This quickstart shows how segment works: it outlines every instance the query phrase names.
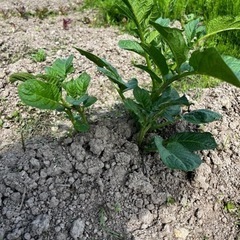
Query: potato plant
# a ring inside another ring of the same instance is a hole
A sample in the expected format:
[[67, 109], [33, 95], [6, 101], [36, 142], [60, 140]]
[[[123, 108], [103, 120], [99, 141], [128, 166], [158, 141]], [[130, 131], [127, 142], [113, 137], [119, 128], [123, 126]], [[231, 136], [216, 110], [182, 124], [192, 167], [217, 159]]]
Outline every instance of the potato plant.
[[35, 75], [25, 72], [15, 73], [10, 76], [10, 82], [22, 81], [21, 82], [18, 87], [18, 95], [24, 104], [41, 109], [53, 110], [65, 112], [76, 130], [83, 133], [89, 129], [89, 124], [85, 112], [86, 109], [96, 102], [96, 98], [92, 96], [89, 96], [87, 92], [90, 81], [90, 77], [87, 73], [83, 73], [75, 79], [67, 79], [68, 75], [74, 71], [73, 64], [73, 57], [72, 55], [65, 59], [58, 59], [49, 67], [45, 67], [45, 74], [39, 74]]
[[[79, 52], [97, 65], [99, 71], [106, 75], [115, 86], [125, 106], [133, 115], [139, 127], [138, 139], [137, 139], [139, 146], [150, 144], [152, 149], [152, 143], [159, 152], [161, 159], [169, 168], [187, 171], [191, 171], [197, 168], [202, 162], [196, 151], [207, 149], [214, 149], [217, 145], [211, 133], [207, 132], [185, 132], [177, 133], [165, 140], [157, 131], [164, 127], [175, 124], [177, 121], [182, 120], [196, 124], [203, 124], [222, 119], [221, 115], [208, 109], [201, 109], [192, 111], [185, 113], [181, 110], [182, 106], [190, 106], [191, 104], [185, 95], [180, 95], [173, 86], [173, 83], [194, 75], [205, 75], [217, 78], [234, 85], [240, 88], [240, 62], [239, 60], [229, 56], [222, 57], [215, 48], [205, 48], [203, 43], [205, 39], [214, 33], [206, 34], [206, 29], [199, 22], [199, 18], [191, 21], [181, 29], [174, 27], [169, 19], [157, 18], [154, 9], [154, 0], [123, 0], [125, 5], [119, 6], [119, 10], [135, 23], [135, 33], [138, 38], [136, 41], [130, 40], [121, 40], [118, 45], [123, 49], [132, 51], [140, 55], [145, 60], [145, 64], [136, 64], [135, 66], [148, 73], [150, 79], [149, 83], [150, 89], [141, 87], [136, 78], [126, 81], [119, 74], [117, 70], [106, 60], [82, 49], [76, 48]], [[146, 134], [150, 132], [156, 132], [155, 137], [148, 143], [146, 139]], [[133, 91], [133, 98], [125, 97], [125, 91]]]

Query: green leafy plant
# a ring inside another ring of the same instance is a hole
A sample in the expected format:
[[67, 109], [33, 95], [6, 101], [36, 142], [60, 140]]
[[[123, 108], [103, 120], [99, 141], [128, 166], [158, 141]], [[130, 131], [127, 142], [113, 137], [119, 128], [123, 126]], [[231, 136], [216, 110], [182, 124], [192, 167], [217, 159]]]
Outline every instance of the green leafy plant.
[[87, 91], [90, 83], [90, 77], [87, 73], [83, 73], [79, 76], [77, 78], [68, 80], [67, 75], [74, 72], [73, 61], [73, 55], [65, 59], [58, 59], [49, 67], [45, 67], [45, 74], [39, 74], [35, 75], [25, 72], [15, 73], [10, 76], [10, 80], [12, 83], [18, 81], [23, 82], [18, 87], [18, 95], [24, 104], [41, 109], [61, 111], [65, 112], [76, 130], [83, 133], [89, 129], [89, 124], [86, 117], [85, 110], [96, 102], [96, 98], [88, 95]]
[[[121, 40], [118, 45], [123, 49], [135, 52], [145, 59], [145, 64], [135, 64], [135, 67], [139, 68], [149, 74], [150, 77], [149, 88], [143, 88], [138, 84], [138, 80], [134, 78], [127, 81], [123, 79], [115, 68], [104, 59], [82, 49], [76, 48], [79, 52], [97, 65], [99, 71], [106, 75], [112, 82], [115, 86], [125, 106], [133, 115], [139, 127], [137, 143], [142, 147], [144, 143], [151, 146], [147, 149], [154, 149], [159, 151], [161, 159], [169, 168], [187, 171], [191, 171], [198, 167], [202, 162], [196, 151], [207, 149], [214, 149], [217, 145], [211, 133], [207, 132], [180, 132], [166, 139], [158, 134], [160, 129], [174, 124], [180, 120], [195, 124], [203, 124], [222, 119], [221, 115], [210, 110], [206, 109], [201, 109], [187, 112], [183, 112], [180, 107], [185, 106], [189, 108], [191, 104], [185, 95], [181, 96], [173, 87], [173, 82], [179, 82], [185, 78], [197, 75], [205, 75], [210, 76], [240, 87], [240, 75], [239, 60], [229, 56], [222, 57], [215, 48], [205, 48], [200, 39], [205, 36], [205, 29], [199, 23], [199, 18], [188, 23], [181, 29], [171, 26], [173, 23], [169, 19], [157, 18], [154, 9], [155, 0], [123, 0], [124, 5], [119, 6], [120, 10], [130, 19], [135, 23], [135, 33], [139, 40]], [[156, 132], [155, 137], [149, 141], [145, 136], [150, 132]], [[126, 91], [132, 91], [133, 97], [125, 97]]]
[[46, 53], [44, 49], [38, 49], [38, 51], [37, 51], [31, 55], [31, 58], [36, 62], [42, 62], [46, 60]]

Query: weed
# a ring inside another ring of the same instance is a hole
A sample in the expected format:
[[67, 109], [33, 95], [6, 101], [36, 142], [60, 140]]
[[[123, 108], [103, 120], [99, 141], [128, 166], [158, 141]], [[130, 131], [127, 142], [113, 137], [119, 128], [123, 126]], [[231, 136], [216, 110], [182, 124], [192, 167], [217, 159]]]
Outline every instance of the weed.
[[107, 219], [107, 213], [104, 206], [102, 206], [99, 211], [99, 222], [102, 229], [104, 231], [108, 234], [113, 238], [116, 239], [123, 240], [125, 239], [123, 235], [120, 233], [110, 229], [107, 225], [106, 223]]
[[73, 60], [73, 56], [71, 56], [66, 59], [58, 59], [49, 67], [45, 68], [45, 74], [33, 75], [29, 73], [15, 73], [10, 76], [10, 82], [20, 81], [22, 82], [18, 87], [18, 95], [24, 104], [41, 109], [45, 109], [54, 110], [66, 113], [68, 117], [77, 131], [84, 132], [90, 128], [86, 117], [85, 110], [96, 102], [96, 98], [88, 95], [87, 91], [90, 81], [90, 76], [85, 72], [75, 79], [67, 80], [67, 76], [74, 71], [72, 62]]
[[46, 60], [46, 53], [44, 49], [38, 49], [37, 52], [33, 53], [31, 56], [31, 58], [34, 60], [32, 61], [38, 62], [42, 62]]
[[[106, 75], [115, 86], [127, 110], [131, 112], [139, 128], [137, 141], [139, 146], [150, 145], [147, 149], [154, 149], [160, 153], [162, 161], [170, 168], [191, 171], [198, 167], [202, 162], [199, 156], [195, 152], [200, 150], [209, 149], [214, 149], [217, 145], [211, 133], [205, 132], [180, 132], [164, 140], [159, 134], [149, 141], [145, 138], [148, 132], [157, 132], [164, 127], [172, 125], [180, 120], [184, 120], [190, 123], [197, 124], [203, 124], [222, 119], [221, 115], [210, 110], [206, 109], [201, 109], [183, 113], [181, 107], [191, 105], [185, 95], [181, 96], [179, 94], [173, 86], [174, 82], [182, 83], [182, 79], [190, 78], [196, 75], [205, 75], [220, 79], [236, 86], [240, 88], [239, 60], [232, 57], [222, 57], [215, 48], [205, 48], [203, 44], [209, 37], [218, 32], [228, 30], [230, 22], [225, 23], [222, 29], [218, 26], [207, 33], [205, 27], [200, 24], [201, 19], [195, 19], [180, 27], [184, 30], [172, 27], [173, 23], [168, 19], [158, 18], [158, 11], [154, 0], [123, 0], [124, 5], [119, 6], [119, 10], [129, 19], [135, 24], [135, 34], [140, 41], [124, 40], [119, 41], [119, 46], [123, 49], [135, 52], [145, 59], [145, 64], [135, 64], [135, 67], [139, 68], [149, 74], [150, 80], [149, 85], [151, 89], [140, 87], [136, 78], [126, 81], [121, 77], [116, 69], [104, 59], [82, 49], [76, 48], [79, 52], [97, 65], [99, 71]], [[126, 91], [132, 91], [133, 98], [125, 97]]]

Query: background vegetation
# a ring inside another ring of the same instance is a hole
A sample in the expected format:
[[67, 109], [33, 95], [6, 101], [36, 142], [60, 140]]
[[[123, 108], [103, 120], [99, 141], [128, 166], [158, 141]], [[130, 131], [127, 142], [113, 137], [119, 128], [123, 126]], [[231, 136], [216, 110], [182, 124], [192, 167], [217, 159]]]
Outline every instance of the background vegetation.
[[[176, 19], [183, 23], [184, 22], [188, 21], [189, 18], [196, 17], [202, 17], [205, 25], [208, 25], [208, 22], [213, 19], [220, 16], [230, 16], [235, 17], [240, 16], [239, 10], [240, 8], [240, 0], [201, 0], [197, 1], [191, 0], [155, 0], [158, 11], [160, 16], [164, 18]], [[85, 0], [84, 8], [94, 8], [99, 10], [99, 14], [96, 20], [96, 25], [118, 25], [122, 28], [128, 31], [131, 31], [131, 22], [123, 16], [116, 6], [123, 4], [121, 0]], [[228, 32], [222, 33], [217, 36], [213, 37], [208, 43], [208, 44], [216, 47], [220, 53], [228, 54], [236, 57], [240, 59], [240, 53], [239, 49], [240, 45], [240, 31], [230, 31]]]

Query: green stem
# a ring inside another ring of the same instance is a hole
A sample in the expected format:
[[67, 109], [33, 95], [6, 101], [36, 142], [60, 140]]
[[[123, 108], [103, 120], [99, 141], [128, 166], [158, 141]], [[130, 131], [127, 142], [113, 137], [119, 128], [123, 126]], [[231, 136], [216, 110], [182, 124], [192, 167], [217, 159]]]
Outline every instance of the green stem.
[[149, 124], [145, 127], [141, 127], [137, 140], [138, 144], [138, 146], [141, 146], [144, 138], [146, 134], [149, 130], [151, 128], [151, 124]]

